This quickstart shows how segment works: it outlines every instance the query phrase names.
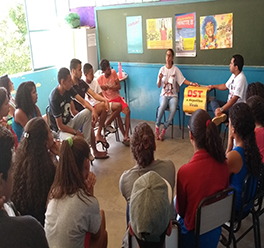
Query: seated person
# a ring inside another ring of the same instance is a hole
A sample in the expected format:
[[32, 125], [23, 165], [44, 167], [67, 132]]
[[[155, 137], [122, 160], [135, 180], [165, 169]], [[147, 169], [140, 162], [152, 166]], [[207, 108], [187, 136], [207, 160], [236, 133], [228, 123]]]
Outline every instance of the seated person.
[[127, 146], [129, 146], [130, 141], [129, 137], [130, 119], [130, 111], [128, 106], [123, 97], [121, 97], [119, 91], [121, 88], [120, 82], [116, 72], [113, 68], [111, 71], [109, 60], [104, 59], [100, 61], [100, 66], [103, 73], [98, 79], [98, 82], [103, 92], [103, 96], [110, 102], [117, 102], [122, 104], [122, 111], [125, 115], [125, 128], [124, 130], [123, 123], [120, 116], [118, 118], [118, 124], [121, 132], [124, 138], [123, 140], [123, 144]]
[[0, 125], [7, 128], [8, 129], [13, 133], [15, 140], [15, 148], [17, 148], [18, 144], [17, 137], [15, 133], [12, 128], [12, 126], [8, 124], [5, 117], [7, 117], [10, 109], [9, 100], [7, 91], [4, 87], [0, 87]]
[[[61, 68], [58, 73], [58, 81], [59, 85], [53, 89], [49, 97], [50, 115], [51, 129], [56, 132], [60, 131], [59, 132], [59, 136], [61, 140], [63, 140], [70, 136], [79, 136], [84, 137], [87, 143], [92, 145], [94, 156], [98, 158], [101, 157], [106, 157], [106, 152], [99, 152], [96, 148], [95, 143], [91, 143], [91, 122], [95, 123], [97, 119], [97, 114], [93, 107], [78, 94], [72, 87], [72, 81], [71, 77], [70, 72], [67, 68]], [[80, 112], [72, 118], [71, 111], [71, 105], [72, 99], [75, 99], [82, 104], [85, 109]], [[80, 128], [82, 128], [82, 132], [79, 132]], [[90, 155], [90, 159], [93, 160], [93, 159]]]
[[[96, 142], [96, 143], [101, 142], [105, 148], [109, 148], [109, 144], [108, 143], [101, 134], [101, 131], [107, 116], [107, 113], [109, 108], [109, 104], [107, 100], [100, 95], [95, 93], [84, 80], [81, 79], [82, 75], [82, 70], [81, 61], [77, 59], [72, 59], [70, 63], [71, 76], [72, 78], [73, 83], [73, 87], [80, 96], [84, 99], [85, 99], [85, 95], [89, 93], [95, 98], [100, 101], [100, 103], [97, 109], [95, 108], [99, 118], [99, 124], [96, 139], [95, 136], [93, 128], [91, 131], [91, 140], [92, 144]], [[71, 113], [74, 115], [83, 110], [85, 108], [77, 101], [73, 101], [74, 107], [76, 111], [76, 113]]]
[[247, 103], [251, 109], [255, 120], [255, 132], [256, 142], [259, 149], [260, 153], [262, 157], [262, 163], [264, 163], [264, 99], [259, 96], [255, 95], [247, 99]]
[[14, 163], [13, 175], [14, 179], [13, 188], [13, 193], [11, 198], [21, 215], [30, 215], [34, 217], [44, 226], [47, 198], [49, 191], [54, 179], [57, 162], [55, 156], [59, 154], [59, 149], [58, 142], [54, 142], [52, 132], [46, 123], [43, 118], [38, 117], [30, 120], [24, 128], [24, 135], [16, 152]]
[[30, 216], [9, 217], [3, 208], [3, 203], [8, 201], [12, 192], [12, 153], [14, 146], [14, 137], [10, 131], [4, 127], [0, 126], [0, 186], [0, 227], [0, 248], [37, 248], [35, 247], [43, 248], [48, 248], [48, 244], [46, 239], [44, 230], [38, 221], [34, 218]]
[[[258, 147], [256, 143], [255, 132], [255, 122], [253, 114], [250, 108], [247, 104], [243, 103], [237, 103], [230, 109], [229, 114], [229, 133], [228, 146], [230, 150], [227, 150], [226, 157], [227, 155], [227, 162], [229, 170], [231, 177], [230, 181], [230, 185], [236, 189], [236, 209], [239, 210], [241, 203], [241, 198], [243, 187], [244, 180], [246, 176], [249, 172], [254, 176], [258, 178], [260, 174], [262, 164], [261, 157]], [[233, 142], [234, 138], [236, 146], [232, 151], [230, 147], [234, 146], [229, 144]]]
[[41, 114], [39, 109], [37, 105], [36, 105], [38, 97], [38, 96], [34, 82], [30, 81], [26, 82], [24, 82], [20, 84], [17, 90], [15, 98], [16, 105], [16, 109], [14, 113], [14, 119], [13, 117], [12, 127], [17, 136], [18, 141], [19, 143], [23, 132], [24, 125], [25, 126], [29, 120], [35, 117], [41, 117]]
[[207, 87], [211, 90], [212, 89], [216, 89], [224, 91], [225, 90], [229, 90], [229, 93], [227, 102], [219, 101], [221, 100], [213, 99], [210, 103], [211, 107], [215, 114], [215, 118], [213, 120], [216, 125], [220, 124], [226, 120], [229, 109], [236, 103], [241, 102], [245, 102], [246, 93], [248, 84], [245, 76], [242, 71], [244, 63], [244, 60], [242, 56], [237, 54], [232, 57], [229, 67], [232, 74], [226, 83], [221, 84], [217, 85], [210, 85]]
[[264, 99], [264, 84], [260, 82], [256, 82], [254, 83], [250, 83], [248, 86], [246, 94], [246, 100], [250, 97], [254, 95], [258, 95]]
[[[166, 131], [176, 112], [178, 103], [178, 96], [179, 88], [182, 84], [189, 85], [198, 86], [198, 83], [193, 83], [185, 79], [178, 67], [173, 65], [174, 52], [171, 48], [166, 51], [166, 65], [160, 68], [157, 81], [158, 88], [162, 87], [160, 98], [160, 104], [157, 117], [155, 131], [156, 139], [163, 141]], [[162, 117], [167, 107], [169, 107], [170, 113], [167, 120], [165, 121], [164, 126], [160, 134], [160, 126]]]
[[[122, 110], [122, 106], [121, 103], [115, 102], [110, 102], [109, 105], [109, 109], [108, 114], [109, 116], [104, 124], [105, 128], [105, 134], [106, 132], [113, 133], [111, 132], [116, 132], [115, 128], [112, 127], [111, 124], [115, 118], [119, 117]], [[94, 79], [94, 73], [92, 65], [88, 63], [86, 63], [83, 67], [83, 71], [85, 76], [86, 82], [89, 86], [95, 93], [101, 95], [103, 98], [102, 91], [102, 90], [96, 79]], [[91, 105], [95, 107], [96, 111], [99, 112], [101, 108], [102, 105], [103, 104], [96, 100], [88, 93], [86, 98]]]
[[[175, 167], [172, 161], [168, 160], [164, 160], [154, 159], [154, 151], [156, 150], [155, 137], [152, 129], [146, 122], [142, 122], [137, 125], [134, 130], [131, 140], [131, 151], [136, 162], [136, 165], [132, 168], [124, 172], [120, 177], [119, 186], [121, 193], [129, 204], [131, 196], [131, 192], [133, 187], [134, 182], [141, 176], [150, 171], [154, 171], [162, 177], [168, 181], [173, 191], [173, 196], [175, 195], [174, 193], [176, 176], [176, 172]], [[172, 209], [173, 209], [173, 204], [171, 205]]]
[[[89, 146], [82, 137], [69, 137], [61, 143], [60, 158], [53, 183], [49, 192], [45, 223], [45, 229], [46, 235], [50, 248], [57, 247], [81, 248], [86, 247], [93, 248], [103, 248], [107, 247], [107, 233], [105, 229], [105, 218], [104, 211], [99, 209], [99, 205], [98, 201], [94, 195], [94, 186], [96, 182], [96, 176], [90, 171], [89, 152]], [[86, 244], [89, 240], [89, 246]]]
[[[189, 131], [190, 141], [194, 149], [194, 155], [190, 161], [179, 169], [177, 177], [177, 185], [176, 210], [179, 215], [179, 220], [181, 227], [182, 237], [181, 242], [183, 247], [195, 247], [195, 237], [194, 232], [196, 211], [199, 204], [202, 199], [228, 187], [229, 181], [229, 174], [224, 150], [222, 146], [222, 142], [215, 124], [211, 120], [210, 115], [205, 111], [201, 109], [197, 109], [191, 116], [189, 124]], [[200, 236], [200, 247], [212, 248], [217, 246], [221, 232], [221, 227], [220, 227]]]
[[137, 179], [134, 184], [131, 194], [129, 231], [132, 236], [135, 236], [140, 248], [145, 248], [149, 247], [154, 248], [165, 248], [165, 239], [166, 235], [170, 236], [172, 229], [172, 225], [170, 209], [172, 198], [172, 190], [168, 182], [161, 177], [154, 171], [150, 171]]
[[[12, 97], [11, 92], [14, 91], [14, 87], [13, 83], [10, 79], [6, 73], [5, 75], [1, 76], [0, 79], [0, 87], [4, 87], [7, 91], [7, 93], [9, 101], [9, 111], [8, 116], [4, 119], [9, 123], [7, 124], [11, 124], [12, 123], [11, 119], [13, 118], [13, 115], [15, 111], [16, 106], [15, 101], [16, 100]], [[8, 122], [9, 120], [11, 121], [10, 123]]]

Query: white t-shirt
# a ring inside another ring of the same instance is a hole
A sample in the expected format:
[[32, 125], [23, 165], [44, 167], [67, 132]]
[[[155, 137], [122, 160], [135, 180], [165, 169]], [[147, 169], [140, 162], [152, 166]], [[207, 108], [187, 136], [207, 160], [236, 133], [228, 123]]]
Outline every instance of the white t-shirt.
[[[102, 90], [97, 80], [95, 79], [89, 84], [88, 83], [89, 87], [96, 93], [99, 94], [103, 91]], [[101, 102], [94, 99], [94, 98], [89, 95], [89, 98], [86, 93], [85, 97], [85, 101], [86, 100], [93, 106], [94, 106], [99, 103]]]
[[248, 84], [245, 76], [243, 72], [241, 72], [236, 77], [234, 76], [236, 75], [232, 74], [229, 79], [226, 83], [226, 87], [229, 89], [228, 102], [233, 96], [237, 96], [239, 97], [237, 101], [237, 103], [246, 101], [246, 93]]
[[83, 248], [84, 246], [85, 235], [87, 231], [93, 234], [98, 233], [101, 223], [101, 218], [99, 206], [98, 202], [96, 198], [92, 196], [83, 196], [82, 200], [75, 194], [72, 196], [67, 196], [61, 200], [52, 199], [48, 204], [45, 216], [45, 227], [44, 227], [46, 235], [50, 248], [56, 248], [60, 247], [67, 248]]
[[161, 81], [161, 86], [162, 88], [160, 96], [176, 96], [179, 91], [179, 88], [185, 80], [185, 79], [178, 67], [177, 67], [173, 65], [170, 69], [166, 68], [166, 66], [161, 67], [159, 71], [157, 82], [158, 84], [159, 78], [159, 74], [162, 73], [163, 75], [163, 77]]

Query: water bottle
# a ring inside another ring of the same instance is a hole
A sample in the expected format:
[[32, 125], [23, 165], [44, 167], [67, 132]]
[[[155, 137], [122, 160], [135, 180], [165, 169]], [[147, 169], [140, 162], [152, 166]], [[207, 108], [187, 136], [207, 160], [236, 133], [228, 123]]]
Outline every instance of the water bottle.
[[118, 73], [119, 79], [122, 79], [123, 78], [122, 73], [122, 69], [121, 62], [119, 62], [118, 65]]

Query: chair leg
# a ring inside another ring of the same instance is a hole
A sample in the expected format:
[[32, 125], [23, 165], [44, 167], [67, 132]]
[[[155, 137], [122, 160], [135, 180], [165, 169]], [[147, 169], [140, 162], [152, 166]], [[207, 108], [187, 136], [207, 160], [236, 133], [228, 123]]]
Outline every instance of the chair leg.
[[185, 114], [183, 111], [183, 119], [182, 132], [182, 139], [184, 139], [184, 130], [185, 122], [184, 124], [185, 120]]
[[171, 132], [171, 139], [173, 139], [173, 133], [174, 123], [172, 118], [172, 125], [171, 129], [172, 127]]
[[116, 118], [114, 120], [114, 125], [116, 129], [115, 135], [116, 137], [116, 141], [120, 142], [119, 133], [119, 132], [118, 128], [119, 130], [118, 125]]
[[180, 112], [180, 108], [178, 108], [179, 118], [179, 129], [181, 129], [181, 121]]

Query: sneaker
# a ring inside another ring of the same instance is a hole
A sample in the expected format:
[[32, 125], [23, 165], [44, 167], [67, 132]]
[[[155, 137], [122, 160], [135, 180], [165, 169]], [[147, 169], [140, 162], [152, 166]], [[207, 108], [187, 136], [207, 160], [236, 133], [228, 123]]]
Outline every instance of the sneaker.
[[156, 126], [155, 129], [155, 134], [156, 140], [159, 140], [159, 127]]
[[222, 114], [219, 116], [214, 117], [212, 121], [213, 122], [214, 122], [216, 126], [220, 125], [222, 123], [226, 120], [227, 116], [227, 115], [223, 113], [224, 114]]
[[166, 129], [163, 129], [159, 137], [159, 138], [162, 142], [164, 140], [164, 136], [166, 132]]
[[113, 126], [109, 125], [110, 126], [105, 127], [104, 132], [107, 133], [105, 132], [111, 133], [115, 133], [116, 131], [116, 130]]

